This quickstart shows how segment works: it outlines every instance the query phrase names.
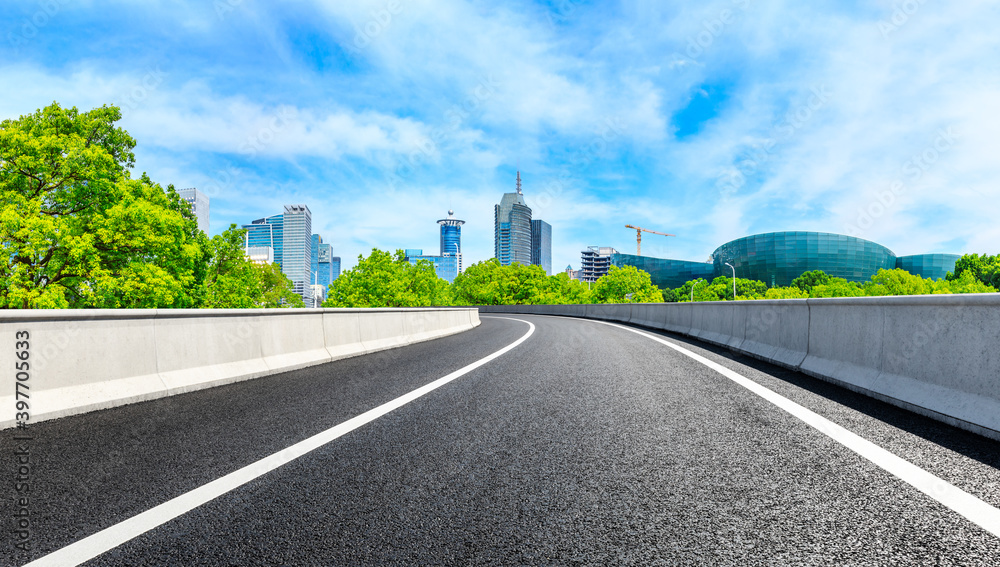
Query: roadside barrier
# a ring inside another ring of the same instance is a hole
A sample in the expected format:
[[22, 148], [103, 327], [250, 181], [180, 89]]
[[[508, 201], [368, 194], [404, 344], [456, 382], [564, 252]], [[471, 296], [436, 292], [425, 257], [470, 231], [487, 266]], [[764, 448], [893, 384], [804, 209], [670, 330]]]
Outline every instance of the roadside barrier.
[[0, 363], [5, 368], [0, 406], [0, 429], [102, 409], [250, 379], [429, 340], [469, 330], [481, 324], [476, 308], [410, 308], [402, 309], [110, 310], [0, 310], [0, 335], [7, 346], [0, 350]]
[[[683, 334], [834, 383], [909, 410], [1000, 441], [1000, 293], [911, 296], [684, 303], [556, 306], [558, 314], [626, 323]], [[552, 306], [483, 306], [480, 312], [537, 313], [552, 312]]]

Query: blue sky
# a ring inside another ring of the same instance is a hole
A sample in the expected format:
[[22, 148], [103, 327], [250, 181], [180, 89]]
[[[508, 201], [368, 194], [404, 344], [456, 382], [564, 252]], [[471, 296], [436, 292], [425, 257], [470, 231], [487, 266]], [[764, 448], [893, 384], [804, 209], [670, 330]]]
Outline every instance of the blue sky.
[[930, 252], [1000, 252], [1000, 5], [985, 1], [943, 2], [939, 0], [810, 2], [741, 0], [666, 2], [390, 0], [362, 1], [167, 0], [125, 1], [6, 1], [0, 23], [0, 118], [18, 117], [55, 101], [85, 110], [111, 102], [124, 108], [123, 126], [138, 140], [136, 169], [164, 185], [199, 188], [211, 196], [211, 233], [281, 211], [284, 204], [306, 203], [313, 212], [313, 225], [349, 267], [372, 249], [420, 248], [437, 253], [437, 222], [452, 208], [465, 221], [463, 243], [466, 265], [493, 255], [493, 208], [521, 170], [526, 201], [553, 229], [553, 267], [579, 266], [579, 250], [594, 244], [635, 253], [635, 232], [626, 223], [678, 235], [674, 238], [645, 235], [643, 255], [702, 261], [725, 241], [762, 231], [809, 230], [850, 234], [880, 242], [901, 255]]

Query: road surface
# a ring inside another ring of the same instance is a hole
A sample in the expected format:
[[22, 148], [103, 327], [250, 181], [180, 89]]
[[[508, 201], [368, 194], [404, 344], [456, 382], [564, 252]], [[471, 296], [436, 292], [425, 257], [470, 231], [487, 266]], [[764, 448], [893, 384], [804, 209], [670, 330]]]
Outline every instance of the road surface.
[[[30, 426], [30, 553], [13, 548], [18, 536], [5, 528], [7, 564], [169, 565], [1000, 565], [1000, 540], [986, 525], [1000, 504], [1000, 444], [792, 372], [669, 334], [575, 319], [523, 315], [483, 316], [481, 327], [452, 337], [232, 385]], [[927, 494], [886, 469], [886, 464], [845, 444], [837, 426], [810, 424], [782, 407], [783, 401], [837, 425], [933, 481]], [[16, 471], [14, 431], [0, 433], [9, 471]], [[973, 500], [985, 523], [955, 512], [955, 500]], [[3, 510], [15, 505], [14, 484], [9, 482]], [[676, 345], [705, 360], [697, 360], [658, 341]]]

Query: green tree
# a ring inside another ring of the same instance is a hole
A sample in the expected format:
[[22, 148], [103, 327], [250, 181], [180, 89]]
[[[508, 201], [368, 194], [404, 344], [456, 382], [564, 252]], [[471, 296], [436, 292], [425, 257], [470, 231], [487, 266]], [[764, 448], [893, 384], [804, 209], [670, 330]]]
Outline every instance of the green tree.
[[969, 273], [976, 279], [984, 284], [996, 289], [1000, 287], [1000, 255], [989, 256], [985, 254], [981, 256], [978, 254], [966, 254], [956, 261], [955, 271], [948, 274], [945, 278], [949, 281], [959, 280], [964, 274]]
[[809, 293], [801, 289], [797, 286], [790, 286], [788, 287], [775, 287], [767, 289], [763, 299], [800, 299], [809, 297]]
[[822, 270], [814, 270], [805, 272], [791, 282], [791, 286], [808, 293], [815, 287], [819, 285], [828, 285], [832, 278]]
[[934, 290], [932, 284], [932, 280], [928, 280], [901, 269], [894, 269], [890, 270], [880, 269], [863, 287], [865, 296], [890, 296], [931, 294]]
[[357, 266], [345, 271], [330, 285], [328, 298], [322, 307], [403, 307], [444, 305], [449, 303], [448, 284], [437, 276], [432, 262], [424, 260], [412, 265], [406, 260], [403, 251], [397, 250], [395, 255], [374, 248], [368, 258], [359, 255]]
[[960, 275], [949, 280], [940, 280], [934, 284], [936, 288], [934, 293], [952, 293], [956, 294], [975, 293], [993, 293], [997, 292], [997, 287], [988, 285], [978, 278], [972, 270], [965, 270]]
[[586, 284], [577, 280], [570, 279], [564, 271], [555, 275], [547, 277], [540, 286], [538, 295], [534, 299], [535, 304], [584, 304], [590, 302], [591, 293]]
[[144, 175], [139, 179], [130, 179], [135, 141], [123, 130], [114, 126], [122, 114], [112, 105], [81, 113], [76, 108], [64, 109], [55, 103], [35, 113], [0, 123], [0, 247], [6, 260], [0, 271], [0, 307], [15, 308], [113, 307], [194, 307], [198, 304], [205, 267], [205, 238], [192, 219], [187, 205], [172, 192], [166, 192]]
[[491, 259], [473, 264], [456, 277], [451, 287], [454, 300], [459, 305], [492, 305], [539, 304], [543, 295], [548, 291], [552, 291], [554, 287], [546, 282], [547, 277], [541, 266], [528, 266], [516, 263], [503, 267], [495, 257]]
[[[695, 287], [695, 301], [710, 301], [733, 300], [733, 279], [729, 276], [722, 275], [717, 277], [710, 282]], [[743, 278], [736, 278], [736, 300], [763, 299], [768, 288], [764, 282]]]
[[268, 308], [276, 308], [280, 307], [299, 308], [305, 307], [303, 300], [294, 290], [294, 284], [281, 270], [280, 266], [276, 263], [254, 264], [255, 271], [257, 270], [263, 292], [260, 298], [259, 307]]
[[244, 251], [244, 238], [247, 231], [232, 224], [225, 232], [212, 238], [208, 246], [209, 253], [208, 270], [205, 278], [202, 307], [215, 308], [305, 307], [300, 295], [295, 293], [292, 281], [282, 273], [277, 264], [259, 264], [249, 261]]
[[597, 280], [593, 285], [591, 292], [591, 300], [597, 303], [641, 303], [662, 302], [663, 298], [662, 293], [651, 282], [650, 275], [646, 272], [638, 269], [634, 266], [611, 266], [608, 273]]
[[837, 277], [831, 277], [829, 283], [817, 285], [811, 288], [809, 292], [809, 297], [814, 298], [847, 297], [857, 297], [864, 296], [865, 292], [861, 284]]
[[[685, 302], [693, 300], [697, 302], [700, 301], [716, 301], [720, 300], [719, 296], [710, 287], [712, 282], [703, 278], [699, 278], [687, 282], [683, 285], [673, 290], [678, 302]], [[694, 293], [692, 297], [692, 286], [694, 289]]]
[[223, 233], [212, 238], [208, 244], [209, 257], [208, 268], [204, 284], [204, 296], [202, 307], [209, 308], [249, 308], [258, 307], [263, 292], [260, 279], [254, 265], [244, 254], [243, 239], [246, 231], [238, 229], [234, 223]]

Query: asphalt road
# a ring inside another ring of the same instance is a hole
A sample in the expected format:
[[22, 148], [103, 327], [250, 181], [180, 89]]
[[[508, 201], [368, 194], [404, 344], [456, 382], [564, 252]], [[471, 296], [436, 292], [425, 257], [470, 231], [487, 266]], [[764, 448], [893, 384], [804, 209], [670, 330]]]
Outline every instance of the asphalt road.
[[[461, 377], [321, 447], [167, 522], [85, 563], [93, 565], [1000, 565], [1000, 539], [714, 370], [636, 333], [591, 321], [520, 315], [485, 317], [480, 328], [448, 338], [228, 386], [32, 425], [31, 553], [13, 549], [14, 537], [5, 525], [3, 565], [21, 565], [130, 518], [462, 368], [520, 339], [533, 322], [536, 331], [521, 345]], [[1000, 507], [1000, 445], [798, 374], [661, 332], [664, 338], [708, 358], [833, 421], [996, 507]], [[0, 445], [8, 471], [14, 471], [12, 431], [2, 431]], [[9, 521], [14, 485], [7, 480], [2, 515]]]

